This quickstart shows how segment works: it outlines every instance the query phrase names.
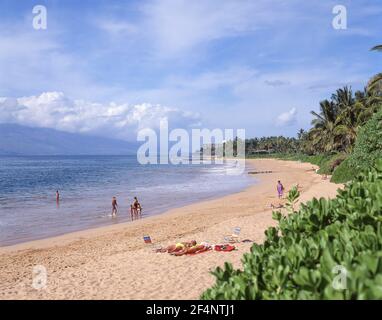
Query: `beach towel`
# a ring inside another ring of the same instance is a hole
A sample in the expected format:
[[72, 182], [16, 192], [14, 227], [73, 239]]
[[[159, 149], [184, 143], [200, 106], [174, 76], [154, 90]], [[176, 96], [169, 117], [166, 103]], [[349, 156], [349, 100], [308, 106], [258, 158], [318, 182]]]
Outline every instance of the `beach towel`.
[[241, 229], [240, 227], [235, 227], [233, 231], [233, 234], [229, 235], [224, 237], [224, 241], [230, 243], [236, 243], [240, 241], [238, 240], [240, 235]]
[[236, 249], [235, 246], [229, 245], [230, 244], [226, 244], [222, 245], [215, 245], [215, 251], [221, 251], [228, 252], [232, 251]]

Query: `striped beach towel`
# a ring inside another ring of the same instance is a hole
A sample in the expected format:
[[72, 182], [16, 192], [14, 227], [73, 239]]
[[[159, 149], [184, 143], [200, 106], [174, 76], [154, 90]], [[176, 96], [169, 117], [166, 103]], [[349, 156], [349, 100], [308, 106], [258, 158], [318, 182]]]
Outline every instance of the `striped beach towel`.
[[144, 236], [143, 238], [145, 243], [150, 244], [152, 243], [151, 238], [150, 236]]

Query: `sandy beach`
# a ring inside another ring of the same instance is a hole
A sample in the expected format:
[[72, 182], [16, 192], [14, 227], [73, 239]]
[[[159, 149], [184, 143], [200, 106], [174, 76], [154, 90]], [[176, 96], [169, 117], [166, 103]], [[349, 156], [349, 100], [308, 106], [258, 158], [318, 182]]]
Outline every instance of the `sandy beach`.
[[[254, 175], [258, 183], [239, 193], [171, 210], [161, 215], [132, 222], [67, 234], [62, 236], [0, 248], [0, 299], [198, 299], [201, 293], [215, 282], [209, 271], [229, 261], [239, 268], [242, 255], [250, 249], [252, 243], [240, 243], [236, 245], [238, 250], [231, 252], [206, 252], [198, 255], [177, 257], [164, 253], [155, 253], [152, 246], [143, 242], [143, 235], [150, 235], [154, 245], [166, 246], [181, 241], [195, 240], [218, 244], [223, 242], [225, 235], [231, 234], [235, 227], [241, 227], [240, 239], [250, 239], [258, 243], [263, 241], [265, 229], [274, 224], [270, 204], [279, 205], [276, 189], [277, 180], [281, 180], [287, 190], [294, 185], [299, 184], [301, 191], [300, 201], [305, 202], [315, 197], [333, 197], [340, 186], [332, 183], [315, 173], [311, 164], [277, 160], [246, 160], [257, 171], [272, 171], [272, 173]], [[47, 273], [47, 287], [38, 291], [32, 287], [33, 267], [37, 265], [45, 266]]]

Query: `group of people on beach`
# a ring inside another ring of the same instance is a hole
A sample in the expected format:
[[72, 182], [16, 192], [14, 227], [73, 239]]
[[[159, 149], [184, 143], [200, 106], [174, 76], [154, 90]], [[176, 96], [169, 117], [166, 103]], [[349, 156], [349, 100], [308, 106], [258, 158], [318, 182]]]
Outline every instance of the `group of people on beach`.
[[[138, 200], [137, 197], [134, 197], [134, 200], [130, 207], [130, 211], [131, 219], [133, 220], [139, 218], [141, 218], [142, 213], [142, 209], [141, 205]], [[118, 210], [118, 205], [117, 200], [115, 196], [113, 196], [112, 201], [112, 215], [114, 218], [117, 214]], [[56, 190], [56, 201], [57, 205], [59, 205], [60, 199], [60, 194], [58, 190]]]
[[[138, 197], [134, 197], [134, 200], [130, 207], [130, 211], [131, 219], [133, 220], [139, 218], [141, 218], [142, 210], [141, 204], [139, 202], [137, 198]], [[114, 218], [117, 214], [118, 210], [118, 205], [117, 200], [115, 196], [113, 196], [112, 201], [112, 215]]]
[[[134, 200], [130, 207], [130, 215], [132, 220], [139, 218], [141, 218], [142, 210], [141, 204], [139, 202], [137, 198], [138, 197], [134, 197]], [[112, 215], [114, 218], [117, 214], [118, 210], [118, 205], [117, 200], [115, 196], [113, 196], [112, 199]], [[284, 187], [280, 180], [279, 180], [277, 184], [278, 199], [279, 198], [280, 199], [283, 197]], [[58, 189], [56, 192], [56, 201], [58, 205], [60, 200], [60, 195]]]

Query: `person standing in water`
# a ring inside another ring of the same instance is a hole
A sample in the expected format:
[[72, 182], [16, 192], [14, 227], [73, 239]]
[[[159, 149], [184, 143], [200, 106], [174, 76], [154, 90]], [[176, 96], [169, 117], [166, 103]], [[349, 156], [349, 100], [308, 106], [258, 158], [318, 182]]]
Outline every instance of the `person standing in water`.
[[135, 211], [134, 205], [132, 204], [131, 203], [130, 210], [131, 220], [134, 220], [135, 216], [136, 216]]
[[117, 208], [118, 206], [116, 197], [113, 197], [112, 200], [112, 216], [115, 216], [117, 213]]
[[283, 195], [284, 187], [279, 179], [277, 186], [278, 196], [279, 199], [281, 199]]
[[59, 205], [60, 197], [59, 191], [57, 189], [56, 194], [56, 201], [57, 205]]
[[135, 214], [137, 218], [140, 217], [141, 217], [141, 211], [142, 209], [140, 204], [137, 198], [138, 197], [134, 197], [133, 208]]

